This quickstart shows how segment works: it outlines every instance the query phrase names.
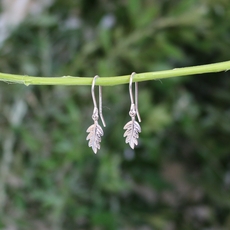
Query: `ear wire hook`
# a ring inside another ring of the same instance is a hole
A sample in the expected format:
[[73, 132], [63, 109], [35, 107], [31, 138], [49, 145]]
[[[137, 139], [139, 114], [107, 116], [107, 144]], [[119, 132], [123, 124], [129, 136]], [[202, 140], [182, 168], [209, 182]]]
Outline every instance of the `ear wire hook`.
[[[102, 110], [102, 86], [99, 86], [99, 113], [103, 126], [106, 127], [106, 125], [103, 117]], [[97, 108], [97, 103], [95, 97], [95, 93], [94, 91], [96, 79], [100, 76], [96, 75], [93, 79], [91, 90], [92, 97], [94, 106], [94, 108]]]
[[135, 104], [134, 102], [132, 90], [132, 86], [133, 76], [137, 73], [133, 72], [130, 77], [129, 87], [129, 91], [130, 95], [131, 104], [134, 104], [135, 106], [136, 113], [138, 118], [138, 121], [141, 122], [141, 120], [138, 108], [138, 84], [139, 83], [135, 82]]

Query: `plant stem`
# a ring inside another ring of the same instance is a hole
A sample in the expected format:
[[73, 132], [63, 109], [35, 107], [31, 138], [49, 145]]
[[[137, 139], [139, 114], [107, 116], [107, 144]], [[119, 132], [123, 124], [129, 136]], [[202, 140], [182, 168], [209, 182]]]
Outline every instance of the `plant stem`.
[[[199, 74], [217, 72], [226, 71], [230, 69], [230, 61], [225, 61], [225, 62], [196, 66], [180, 68], [176, 68], [171, 70], [153, 72], [149, 72], [136, 74], [133, 78], [133, 82], [140, 82], [144, 81], [161, 79]], [[93, 78], [85, 77], [61, 76], [63, 77], [35, 77], [24, 75], [16, 75], [12, 74], [0, 73], [0, 81], [10, 83], [14, 83], [23, 84], [27, 86], [32, 85], [91, 85]], [[103, 77], [96, 80], [96, 85], [106, 86], [110, 86], [124, 84], [129, 83], [130, 75], [123, 75], [125, 76]]]

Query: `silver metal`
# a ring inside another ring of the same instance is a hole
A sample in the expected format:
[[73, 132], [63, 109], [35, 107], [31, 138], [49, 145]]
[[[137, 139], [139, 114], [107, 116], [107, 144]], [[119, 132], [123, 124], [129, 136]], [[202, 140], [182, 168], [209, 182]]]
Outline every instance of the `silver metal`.
[[94, 91], [96, 79], [100, 76], [96, 75], [93, 79], [91, 90], [92, 97], [93, 101], [94, 107], [92, 118], [94, 122], [94, 124], [89, 127], [86, 132], [89, 133], [86, 139], [87, 140], [89, 140], [88, 146], [91, 147], [95, 154], [97, 153], [98, 149], [100, 149], [101, 135], [102, 137], [104, 133], [102, 128], [101, 127], [98, 123], [99, 116], [100, 116], [102, 123], [105, 128], [106, 125], [103, 117], [102, 110], [102, 88], [103, 87], [99, 86], [99, 112], [98, 109]]
[[131, 118], [131, 122], [130, 120], [124, 127], [125, 130], [124, 137], [126, 137], [125, 143], [129, 143], [129, 144], [132, 149], [134, 149], [135, 145], [139, 145], [138, 144], [139, 133], [141, 132], [141, 128], [139, 124], [135, 119], [136, 115], [137, 115], [139, 123], [140, 121], [141, 123], [140, 113], [139, 115], [138, 106], [138, 84], [139, 83], [135, 82], [135, 102], [134, 102], [132, 89], [132, 85], [133, 77], [135, 74], [135, 72], [133, 72], [130, 77], [129, 87], [129, 91], [131, 103], [129, 114]]
[[[99, 86], [99, 113], [103, 126], [106, 127], [106, 126], [102, 112], [102, 86]], [[96, 79], [100, 76], [96, 75], [93, 79], [91, 90], [92, 97], [94, 106], [95, 107], [97, 108], [97, 104], [96, 102], [94, 90], [95, 86]]]
[[136, 104], [135, 105], [136, 111], [139, 123], [140, 121], [141, 123], [141, 120], [138, 108], [138, 84], [139, 83], [135, 82], [135, 103], [134, 103], [132, 89], [132, 84], [133, 78], [136, 73], [134, 71], [131, 75], [129, 85], [129, 90], [131, 102], [131, 104]]

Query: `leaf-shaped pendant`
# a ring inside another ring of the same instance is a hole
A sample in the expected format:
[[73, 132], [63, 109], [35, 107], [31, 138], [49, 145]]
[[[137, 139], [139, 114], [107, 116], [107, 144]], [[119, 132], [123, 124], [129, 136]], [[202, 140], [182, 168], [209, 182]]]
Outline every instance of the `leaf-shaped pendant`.
[[100, 149], [101, 136], [103, 136], [103, 134], [104, 134], [102, 129], [100, 125], [98, 124], [97, 120], [93, 122], [95, 123], [89, 127], [86, 132], [89, 133], [86, 139], [87, 140], [89, 140], [88, 146], [91, 147], [95, 154], [98, 152], [96, 151]]
[[138, 144], [139, 133], [141, 132], [141, 128], [139, 124], [135, 119], [135, 118], [137, 114], [138, 121], [141, 122], [141, 120], [138, 109], [138, 98], [137, 100], [138, 94], [138, 86], [136, 81], [135, 84], [135, 104], [134, 101], [132, 91], [132, 83], [133, 77], [135, 74], [135, 72], [133, 72], [130, 77], [129, 87], [129, 91], [130, 95], [131, 105], [130, 109], [129, 114], [131, 118], [131, 122], [130, 120], [124, 127], [126, 130], [124, 134], [124, 138], [125, 136], [126, 138], [125, 142], [129, 144], [132, 149], [134, 149], [135, 145], [139, 145]]
[[139, 124], [135, 119], [136, 118], [132, 117], [132, 120], [127, 123], [124, 127], [125, 130], [126, 128], [126, 130], [124, 134], [124, 138], [125, 136], [126, 138], [125, 142], [129, 144], [132, 149], [134, 149], [135, 145], [139, 145], [138, 144], [139, 133], [141, 132], [141, 128]]
[[94, 106], [93, 115], [92, 113], [92, 118], [94, 122], [94, 124], [89, 127], [86, 132], [89, 133], [87, 136], [86, 140], [89, 140], [88, 146], [91, 147], [95, 154], [98, 152], [96, 151], [100, 149], [101, 136], [103, 136], [103, 131], [101, 127], [98, 123], [99, 116], [100, 116], [102, 123], [104, 126], [104, 127], [106, 126], [102, 113], [102, 88], [103, 87], [99, 86], [99, 111], [98, 111], [96, 99], [95, 100], [94, 88], [96, 79], [100, 76], [96, 75], [93, 79], [91, 90], [92, 97]]

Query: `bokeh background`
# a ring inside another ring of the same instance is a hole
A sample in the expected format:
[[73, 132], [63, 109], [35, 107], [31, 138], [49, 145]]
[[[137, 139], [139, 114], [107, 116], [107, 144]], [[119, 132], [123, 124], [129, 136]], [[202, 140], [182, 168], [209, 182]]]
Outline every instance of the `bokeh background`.
[[[0, 82], [0, 230], [29, 230], [33, 229], [46, 230], [152, 230], [230, 230], [230, 72], [222, 72], [139, 83], [139, 110], [142, 118], [141, 127], [140, 144], [133, 152], [123, 140], [123, 126], [129, 119], [130, 100], [127, 85], [103, 87], [103, 111], [107, 125], [101, 145], [101, 149], [96, 156], [87, 145], [86, 136], [86, 129], [92, 122], [91, 117], [93, 105], [89, 86], [27, 86]], [[0, 72], [39, 76], [61, 76], [66, 75], [92, 77], [97, 74], [103, 77], [162, 70], [225, 61], [230, 59], [230, 4], [229, 0], [97, 0], [2, 0], [0, 19]]]

